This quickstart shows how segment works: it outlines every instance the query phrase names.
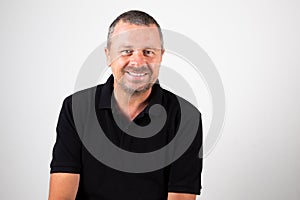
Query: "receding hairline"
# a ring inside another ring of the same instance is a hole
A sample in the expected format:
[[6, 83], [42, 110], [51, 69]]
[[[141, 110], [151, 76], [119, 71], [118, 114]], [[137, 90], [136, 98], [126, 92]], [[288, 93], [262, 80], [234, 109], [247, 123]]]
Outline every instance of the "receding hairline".
[[[134, 30], [149, 29], [156, 30], [158, 34], [160, 34], [159, 31], [158, 26], [157, 28], [156, 24], [152, 24], [144, 25], [135, 24], [125, 21], [120, 20], [114, 27], [114, 29], [112, 33], [110, 34], [110, 38], [114, 37], [115, 35], [122, 34], [124, 32], [125, 32], [129, 31]], [[127, 25], [131, 25], [136, 26], [135, 28], [133, 27], [129, 28], [132, 30], [128, 30], [124, 28], [126, 30], [122, 30], [124, 26], [126, 26]]]
[[121, 23], [125, 23], [139, 26], [140, 27], [149, 27], [153, 25], [157, 28], [160, 38], [161, 42], [161, 46], [163, 49], [163, 37], [162, 32], [160, 26], [156, 20], [150, 15], [149, 14], [142, 11], [136, 10], [132, 10], [123, 13], [116, 18], [110, 25], [107, 37], [107, 48], [109, 48], [110, 44], [110, 40], [112, 36], [115, 31], [115, 27], [119, 24]]

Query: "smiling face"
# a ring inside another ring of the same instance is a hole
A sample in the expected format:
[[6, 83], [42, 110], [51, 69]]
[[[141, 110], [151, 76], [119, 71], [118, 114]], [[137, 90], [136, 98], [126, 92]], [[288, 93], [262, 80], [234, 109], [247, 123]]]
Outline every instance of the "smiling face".
[[149, 90], [158, 78], [159, 70], [164, 51], [161, 46], [161, 41], [158, 29], [155, 25], [144, 26], [127, 23], [120, 21], [115, 27], [110, 42], [110, 46], [105, 50], [107, 58], [107, 61], [112, 70], [114, 77], [114, 89], [121, 89], [126, 92], [132, 94], [145, 92]]

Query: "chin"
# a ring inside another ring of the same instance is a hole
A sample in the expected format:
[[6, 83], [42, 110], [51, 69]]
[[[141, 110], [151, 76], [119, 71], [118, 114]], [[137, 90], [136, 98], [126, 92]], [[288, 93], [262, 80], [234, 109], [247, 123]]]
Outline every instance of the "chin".
[[152, 83], [148, 83], [148, 84], [143, 86], [137, 87], [131, 87], [124, 85], [122, 87], [126, 92], [134, 95], [134, 94], [138, 95], [136, 94], [141, 94], [147, 91], [151, 88], [153, 84]]

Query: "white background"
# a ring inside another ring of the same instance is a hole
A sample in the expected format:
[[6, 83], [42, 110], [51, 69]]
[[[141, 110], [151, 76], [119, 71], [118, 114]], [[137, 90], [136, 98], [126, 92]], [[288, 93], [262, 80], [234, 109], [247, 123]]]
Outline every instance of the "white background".
[[0, 199], [25, 199], [32, 200], [47, 199], [51, 155], [55, 137], [56, 122], [63, 99], [73, 92], [78, 71], [89, 54], [106, 39], [107, 29], [112, 20], [122, 12], [133, 9], [143, 10], [154, 16], [164, 29], [169, 29], [185, 35], [199, 44], [207, 53], [216, 65], [224, 85], [226, 97], [226, 119], [221, 138], [210, 155], [204, 161], [202, 196], [197, 199], [216, 200], [300, 200], [300, 194], [300, 116], [300, 72], [299, 68], [300, 36], [300, 3], [295, 0], [213, 1], [126, 1], [45, 1], [31, 0], [27, 1], [3, 0], [0, 3], [0, 23], [1, 27], [0, 38], [0, 78], [1, 100], [0, 109], [1, 127], [0, 154], [1, 158], [0, 173]]

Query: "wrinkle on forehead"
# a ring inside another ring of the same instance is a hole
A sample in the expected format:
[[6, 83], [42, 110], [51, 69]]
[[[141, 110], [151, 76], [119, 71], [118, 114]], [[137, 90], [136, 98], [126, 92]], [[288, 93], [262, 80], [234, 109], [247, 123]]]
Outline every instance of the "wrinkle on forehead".
[[161, 49], [161, 40], [160, 35], [158, 29], [155, 25], [151, 26], [144, 26], [130, 25], [126, 25], [121, 27], [117, 27], [112, 36], [110, 40], [111, 48], [116, 50], [120, 48], [121, 47], [130, 47], [139, 49], [150, 48]]

